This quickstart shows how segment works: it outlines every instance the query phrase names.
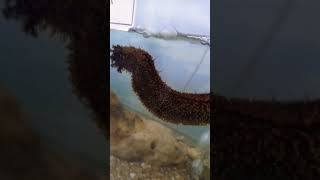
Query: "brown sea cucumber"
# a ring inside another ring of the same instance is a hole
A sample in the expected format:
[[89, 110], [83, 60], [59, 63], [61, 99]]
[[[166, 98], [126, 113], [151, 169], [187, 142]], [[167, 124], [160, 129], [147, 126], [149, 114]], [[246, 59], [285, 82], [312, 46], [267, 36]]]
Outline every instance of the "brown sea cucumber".
[[141, 49], [133, 47], [127, 47], [116, 45], [118, 46], [113, 46], [111, 58], [111, 66], [116, 67], [119, 72], [126, 70], [132, 74], [132, 83], [133, 89], [142, 102], [148, 110], [160, 118], [166, 121], [178, 124], [181, 123], [187, 125], [206, 125], [210, 123], [210, 94], [208, 93], [199, 94], [178, 92], [167, 85], [160, 77], [155, 67], [153, 58], [148, 53]]

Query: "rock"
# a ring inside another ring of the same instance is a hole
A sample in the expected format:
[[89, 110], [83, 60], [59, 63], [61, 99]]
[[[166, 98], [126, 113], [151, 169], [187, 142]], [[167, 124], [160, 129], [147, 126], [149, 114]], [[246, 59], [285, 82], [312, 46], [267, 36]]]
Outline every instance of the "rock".
[[[140, 132], [134, 133], [130, 136], [121, 140], [115, 144], [111, 144], [111, 153], [120, 157], [124, 159], [130, 160], [143, 161], [150, 164], [162, 166], [163, 165], [171, 165], [183, 163], [187, 160], [184, 155], [187, 153], [187, 148], [183, 146], [181, 147], [173, 136], [171, 130], [165, 128], [159, 124], [151, 121], [145, 121], [146, 128]], [[161, 134], [153, 132], [162, 132]]]
[[120, 102], [117, 97], [116, 94], [111, 91], [110, 92], [110, 99], [111, 97], [110, 104], [110, 121], [111, 119], [110, 126], [110, 130], [111, 144], [117, 143], [117, 142], [135, 132], [137, 132], [144, 128], [144, 123], [142, 119], [140, 118], [135, 114], [129, 111], [124, 109], [120, 103]]
[[194, 148], [188, 148], [188, 156], [193, 160], [200, 159], [201, 157], [201, 153], [198, 149]]
[[115, 94], [111, 91], [111, 103], [110, 112], [111, 126], [110, 132], [111, 154], [127, 161], [140, 161], [157, 166], [180, 165], [185, 165], [186, 162], [189, 161], [189, 157], [197, 157], [198, 155], [194, 152], [189, 153], [187, 144], [181, 142], [176, 136], [173, 131], [157, 122], [150, 120], [148, 120], [134, 113], [129, 111], [123, 107], [121, 105]]

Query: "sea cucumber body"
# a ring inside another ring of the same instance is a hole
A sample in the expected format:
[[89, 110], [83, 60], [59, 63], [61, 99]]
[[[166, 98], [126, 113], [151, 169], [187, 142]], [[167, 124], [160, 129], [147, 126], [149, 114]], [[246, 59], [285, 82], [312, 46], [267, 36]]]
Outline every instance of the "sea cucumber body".
[[140, 49], [137, 49], [133, 47], [128, 47], [114, 46], [113, 53], [111, 57], [113, 67], [117, 67], [120, 73], [123, 69], [132, 73], [132, 86], [135, 93], [136, 93], [140, 100], [149, 111], [163, 120], [177, 124], [194, 125], [206, 125], [210, 123], [210, 97], [209, 93], [205, 94], [185, 93], [179, 92], [171, 88], [163, 81], [156, 70], [152, 57], [146, 52]]
[[153, 113], [162, 119], [170, 122], [186, 124], [187, 125], [204, 125], [209, 123], [210, 119], [210, 101], [209, 94], [202, 94], [182, 93], [174, 90], [167, 86], [160, 78], [154, 68], [151, 68], [144, 71], [143, 70], [133, 73], [132, 82], [133, 88], [136, 93], [139, 97], [142, 103]]

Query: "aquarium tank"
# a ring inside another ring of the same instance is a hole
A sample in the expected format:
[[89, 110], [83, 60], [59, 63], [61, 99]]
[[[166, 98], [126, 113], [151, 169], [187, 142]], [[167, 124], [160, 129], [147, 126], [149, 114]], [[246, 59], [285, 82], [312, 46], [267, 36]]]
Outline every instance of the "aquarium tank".
[[171, 1], [139, 0], [111, 0], [110, 5], [110, 135], [110, 173], [111, 179], [210, 179], [210, 108], [209, 103], [210, 79], [210, 0], [197, 1], [193, 0], [184, 1], [180, 0]]

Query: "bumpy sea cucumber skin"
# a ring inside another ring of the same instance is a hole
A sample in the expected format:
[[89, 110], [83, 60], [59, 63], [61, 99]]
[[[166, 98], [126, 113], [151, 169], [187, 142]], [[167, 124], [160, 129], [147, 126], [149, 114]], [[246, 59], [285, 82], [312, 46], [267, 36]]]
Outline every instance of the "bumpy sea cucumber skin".
[[[210, 123], [210, 97], [209, 93], [205, 94], [185, 93], [179, 92], [169, 87], [160, 77], [155, 67], [152, 57], [146, 52], [140, 49], [137, 49], [133, 47], [123, 47], [125, 48], [130, 48], [125, 50], [118, 46], [114, 46], [113, 52], [119, 54], [111, 56], [112, 66], [117, 67], [119, 72], [124, 69], [132, 73], [132, 85], [133, 89], [141, 101], [148, 110], [163, 120], [166, 121], [177, 124], [192, 125], [206, 125]], [[129, 56], [133, 56], [136, 56], [132, 59], [138, 59], [135, 64], [131, 64], [130, 60]], [[125, 58], [119, 61], [116, 57], [120, 57]], [[132, 52], [128, 56], [125, 52]]]

